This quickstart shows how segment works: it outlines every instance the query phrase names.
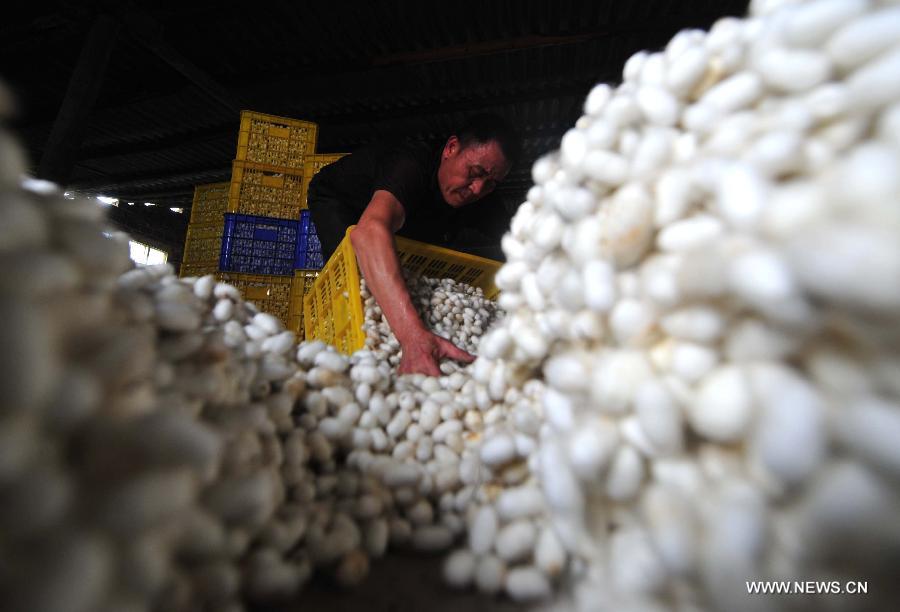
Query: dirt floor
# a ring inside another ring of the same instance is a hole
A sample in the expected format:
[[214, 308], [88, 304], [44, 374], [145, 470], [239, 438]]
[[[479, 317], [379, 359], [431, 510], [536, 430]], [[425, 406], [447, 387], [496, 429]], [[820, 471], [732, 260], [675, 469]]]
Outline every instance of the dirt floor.
[[446, 612], [454, 611], [477, 612], [521, 612], [531, 610], [530, 606], [516, 604], [501, 596], [489, 597], [472, 590], [454, 590], [445, 585], [441, 576], [442, 555], [428, 556], [392, 551], [390, 555], [374, 562], [367, 580], [357, 588], [350, 590], [342, 589], [326, 581], [314, 580], [308, 584], [297, 601], [283, 606], [254, 610], [253, 612]]

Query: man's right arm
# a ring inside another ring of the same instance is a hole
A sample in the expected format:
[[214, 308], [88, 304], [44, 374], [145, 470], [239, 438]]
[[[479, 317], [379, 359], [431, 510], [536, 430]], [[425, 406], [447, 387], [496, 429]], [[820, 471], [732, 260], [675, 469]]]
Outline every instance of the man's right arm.
[[403, 224], [406, 212], [398, 199], [388, 191], [377, 190], [350, 236], [352, 244], [365, 280], [402, 348], [401, 373], [419, 372], [434, 376], [440, 376], [439, 364], [440, 358], [447, 357], [467, 362], [475, 358], [443, 338], [430, 332], [418, 316], [408, 292], [394, 247], [393, 235]]

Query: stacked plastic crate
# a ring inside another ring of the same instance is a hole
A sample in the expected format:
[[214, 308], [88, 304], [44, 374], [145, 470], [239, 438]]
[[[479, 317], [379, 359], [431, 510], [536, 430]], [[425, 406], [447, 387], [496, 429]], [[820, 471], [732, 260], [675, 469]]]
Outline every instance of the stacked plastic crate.
[[218, 270], [221, 241], [224, 224], [224, 214], [227, 206], [230, 182], [223, 182], [195, 186], [190, 220], [187, 230], [180, 272], [182, 276], [197, 276], [214, 273]]
[[[316, 154], [317, 126], [312, 122], [242, 111], [237, 154], [232, 166], [232, 180], [225, 184], [225, 202], [218, 211], [217, 227], [209, 226], [202, 235], [189, 229], [185, 250], [205, 254], [204, 267], [190, 265], [186, 256], [181, 275], [206, 274], [216, 270], [219, 277], [234, 285], [262, 310], [277, 315], [288, 328], [303, 336], [302, 308], [291, 307], [302, 300], [302, 290], [309, 286], [323, 264], [320, 244], [306, 207], [307, 189], [312, 176], [327, 164], [340, 158], [341, 154]], [[214, 250], [215, 257], [210, 266], [209, 257]]]

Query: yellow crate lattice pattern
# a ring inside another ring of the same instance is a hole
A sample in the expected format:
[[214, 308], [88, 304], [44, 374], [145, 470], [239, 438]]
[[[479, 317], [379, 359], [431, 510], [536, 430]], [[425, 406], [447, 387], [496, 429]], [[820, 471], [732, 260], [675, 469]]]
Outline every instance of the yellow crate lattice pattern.
[[305, 331], [303, 321], [303, 297], [311, 290], [316, 279], [319, 275], [320, 270], [302, 269], [295, 270], [293, 281], [291, 287], [291, 292], [288, 329], [297, 333], [298, 340], [302, 340], [305, 336]]
[[195, 264], [186, 263], [182, 263], [180, 269], [180, 277], [198, 277], [218, 273], [218, 262], [213, 263]]
[[304, 162], [304, 171], [306, 175], [310, 179], [324, 167], [336, 161], [346, 155], [346, 153], [337, 153], [335, 154], [319, 154], [307, 155]]
[[221, 182], [195, 186], [191, 212], [190, 223], [198, 225], [223, 224], [223, 216], [226, 211], [230, 186], [230, 182]]
[[224, 226], [224, 220], [214, 224], [190, 224], [187, 229], [182, 260], [184, 264], [203, 265], [212, 265], [216, 270], [220, 257], [221, 243]]
[[297, 171], [234, 161], [227, 212], [288, 219], [299, 219], [301, 210], [305, 207], [305, 193], [306, 183], [302, 169]]
[[314, 153], [317, 139], [317, 125], [312, 122], [280, 117], [247, 111], [242, 111], [236, 160], [289, 168], [302, 168], [305, 156]]

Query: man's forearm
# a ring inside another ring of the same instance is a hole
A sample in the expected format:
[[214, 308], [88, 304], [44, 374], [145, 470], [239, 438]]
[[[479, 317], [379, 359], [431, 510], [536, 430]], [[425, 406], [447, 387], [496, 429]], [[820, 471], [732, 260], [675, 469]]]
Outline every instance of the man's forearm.
[[359, 264], [368, 287], [381, 309], [394, 334], [402, 344], [427, 331], [414, 307], [401, 272], [399, 261], [394, 248], [393, 235], [389, 229], [381, 225], [361, 223], [352, 231], [350, 236]]

